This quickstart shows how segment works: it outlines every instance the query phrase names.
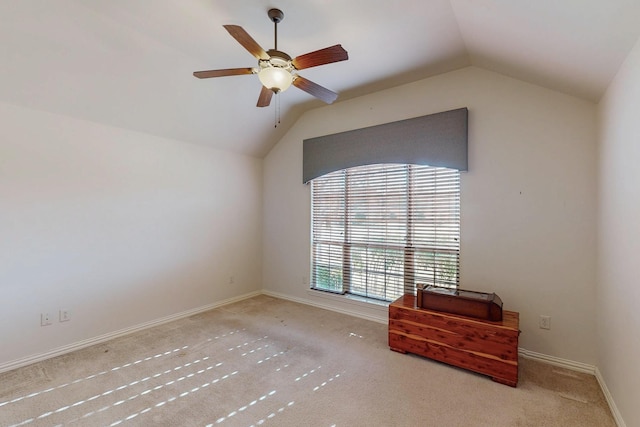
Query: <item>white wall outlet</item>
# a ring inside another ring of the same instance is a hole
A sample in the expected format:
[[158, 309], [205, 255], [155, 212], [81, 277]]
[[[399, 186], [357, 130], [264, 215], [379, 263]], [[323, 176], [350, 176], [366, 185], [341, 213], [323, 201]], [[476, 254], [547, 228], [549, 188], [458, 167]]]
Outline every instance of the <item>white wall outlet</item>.
[[69, 310], [65, 309], [60, 309], [59, 312], [59, 322], [65, 322], [70, 320], [70, 318], [71, 314]]
[[541, 329], [545, 329], [550, 330], [551, 324], [551, 316], [541, 315], [539, 319], [539, 326]]
[[52, 324], [51, 317], [52, 316], [48, 313], [41, 313], [41, 326], [45, 326], [50, 325]]

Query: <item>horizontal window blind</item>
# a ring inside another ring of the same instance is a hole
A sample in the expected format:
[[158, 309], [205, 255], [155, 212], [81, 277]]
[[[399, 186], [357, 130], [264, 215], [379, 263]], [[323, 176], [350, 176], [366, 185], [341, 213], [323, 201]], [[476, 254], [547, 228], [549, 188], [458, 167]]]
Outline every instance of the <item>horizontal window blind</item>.
[[344, 247], [345, 243], [346, 174], [340, 171], [325, 176], [313, 182], [312, 189], [313, 194], [312, 209], [313, 222], [312, 229], [313, 240], [312, 249], [312, 287], [330, 291], [342, 292]]
[[391, 301], [403, 294], [414, 292], [416, 283], [455, 287], [459, 281], [460, 201], [459, 170], [418, 165], [381, 164], [356, 167], [330, 173], [312, 181], [312, 288], [355, 295], [387, 301]]

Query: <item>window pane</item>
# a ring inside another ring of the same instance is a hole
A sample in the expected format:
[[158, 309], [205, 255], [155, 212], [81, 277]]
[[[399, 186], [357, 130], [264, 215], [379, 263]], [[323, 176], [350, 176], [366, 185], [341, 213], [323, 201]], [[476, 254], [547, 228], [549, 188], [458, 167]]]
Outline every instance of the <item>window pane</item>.
[[351, 284], [349, 292], [358, 295], [387, 301], [395, 299], [403, 294], [403, 269], [404, 259], [403, 250], [378, 247], [351, 247]]
[[314, 245], [313, 252], [314, 259], [313, 284], [320, 289], [338, 292], [342, 292], [343, 274], [343, 249], [342, 245], [331, 245], [319, 243]]

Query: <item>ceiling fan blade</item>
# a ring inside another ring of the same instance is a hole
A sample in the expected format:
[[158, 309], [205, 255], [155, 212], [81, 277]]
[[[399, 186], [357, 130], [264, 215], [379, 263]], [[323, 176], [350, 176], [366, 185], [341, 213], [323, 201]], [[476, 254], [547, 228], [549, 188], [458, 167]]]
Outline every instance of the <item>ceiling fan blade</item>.
[[257, 107], [265, 107], [269, 106], [274, 92], [264, 86], [262, 86], [262, 87], [257, 104]]
[[251, 68], [236, 68], [232, 69], [222, 69], [216, 70], [198, 71], [193, 73], [194, 76], [201, 79], [207, 78], [218, 77], [231, 76], [238, 75], [253, 74], [254, 70]]
[[241, 27], [236, 25], [224, 25], [224, 28], [247, 50], [254, 56], [258, 59], [268, 60], [270, 57], [262, 47]]
[[292, 65], [298, 70], [341, 61], [348, 59], [348, 53], [340, 44], [332, 46], [302, 55], [298, 56], [292, 60]]
[[297, 75], [292, 84], [298, 88], [318, 98], [328, 104], [332, 103], [338, 98], [338, 94], [311, 81], [301, 76]]

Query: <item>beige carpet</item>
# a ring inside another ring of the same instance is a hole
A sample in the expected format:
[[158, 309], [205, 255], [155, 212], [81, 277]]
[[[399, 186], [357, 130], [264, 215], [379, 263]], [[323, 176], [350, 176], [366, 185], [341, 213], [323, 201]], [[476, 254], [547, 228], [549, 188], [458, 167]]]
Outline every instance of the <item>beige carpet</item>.
[[515, 388], [492, 382], [489, 378], [415, 356], [399, 354], [388, 350], [386, 325], [376, 323], [265, 296], [260, 296], [0, 375], [0, 426], [7, 426], [261, 426], [598, 426], [616, 426], [594, 377], [527, 360], [521, 360], [519, 386]]

